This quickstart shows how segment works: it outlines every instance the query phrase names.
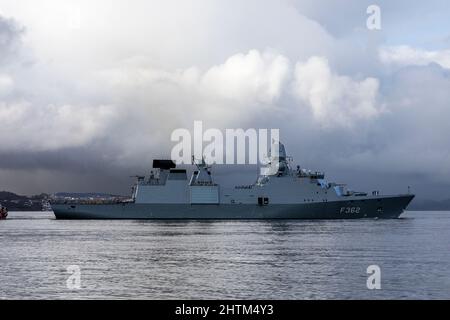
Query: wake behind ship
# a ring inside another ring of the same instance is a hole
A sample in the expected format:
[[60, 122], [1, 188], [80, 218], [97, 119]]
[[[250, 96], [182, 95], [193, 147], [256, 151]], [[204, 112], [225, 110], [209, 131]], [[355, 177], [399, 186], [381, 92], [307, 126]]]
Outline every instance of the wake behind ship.
[[57, 219], [345, 219], [368, 218], [398, 218], [415, 196], [410, 194], [384, 195], [374, 192], [370, 195], [364, 192], [356, 192], [348, 190], [345, 185], [326, 181], [323, 173], [306, 170], [299, 167], [293, 170], [286, 156], [284, 145], [280, 143], [274, 146], [279, 149], [278, 155], [270, 157], [267, 165], [262, 168], [255, 184], [230, 188], [221, 187], [213, 181], [211, 169], [202, 159], [197, 165], [189, 180], [186, 169], [180, 169], [170, 160], [153, 160], [153, 172], [147, 177], [139, 177], [134, 187], [132, 196], [130, 200], [96, 202], [80, 201], [53, 200], [51, 205]]

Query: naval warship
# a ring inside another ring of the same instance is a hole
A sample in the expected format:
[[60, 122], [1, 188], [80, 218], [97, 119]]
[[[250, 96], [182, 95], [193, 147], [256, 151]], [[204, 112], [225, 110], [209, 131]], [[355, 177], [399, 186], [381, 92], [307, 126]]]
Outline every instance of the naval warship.
[[82, 201], [52, 200], [51, 205], [57, 219], [345, 219], [368, 218], [399, 218], [414, 197], [412, 194], [382, 195], [377, 191], [370, 193], [350, 191], [346, 185], [326, 181], [324, 173], [291, 166], [291, 158], [287, 157], [284, 145], [279, 143], [275, 146], [279, 152], [274, 155], [269, 155], [268, 160], [262, 167], [255, 183], [248, 185], [241, 185], [229, 188], [222, 187], [214, 182], [210, 165], [206, 164], [204, 159], [193, 163], [197, 166], [188, 179], [187, 170], [179, 168], [172, 160], [153, 160], [153, 170], [149, 176], [139, 176], [133, 188], [132, 196], [128, 199], [101, 201]]

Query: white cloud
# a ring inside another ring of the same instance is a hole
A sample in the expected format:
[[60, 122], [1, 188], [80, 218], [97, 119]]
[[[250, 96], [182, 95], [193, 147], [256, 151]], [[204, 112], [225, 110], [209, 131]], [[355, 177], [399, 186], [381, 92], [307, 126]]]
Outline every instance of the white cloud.
[[164, 69], [154, 65], [144, 58], [137, 58], [121, 62], [118, 67], [103, 70], [96, 73], [97, 81], [110, 88], [106, 91], [114, 92], [121, 105], [135, 101], [130, 108], [146, 116], [148, 123], [161, 118], [168, 119], [164, 122], [158, 121], [153, 125], [160, 129], [168, 128], [172, 130], [181, 125], [191, 125], [193, 120], [201, 119], [212, 125], [220, 127], [227, 126], [233, 127], [255, 117], [255, 112], [271, 110], [282, 96], [292, 70], [286, 57], [273, 51], [261, 51], [253, 49], [246, 53], [237, 53], [226, 59], [224, 63], [211, 66], [202, 71], [197, 65], [184, 69]]
[[13, 90], [14, 82], [13, 80], [9, 75], [5, 74], [1, 74], [0, 72], [0, 99], [3, 95], [4, 96], [11, 92], [12, 88]]
[[386, 64], [391, 64], [400, 66], [415, 65], [427, 65], [431, 63], [436, 63], [445, 68], [450, 69], [450, 50], [443, 50], [429, 51], [418, 48], [414, 48], [409, 46], [398, 46], [386, 47], [387, 46], [380, 48], [379, 53], [379, 57], [382, 62]]
[[[120, 165], [138, 165], [161, 147], [170, 148], [167, 142], [171, 131], [179, 127], [190, 127], [194, 120], [202, 120], [210, 127], [238, 127], [250, 122], [259, 111], [271, 109], [282, 96], [292, 70], [286, 57], [271, 51], [250, 50], [246, 53], [238, 53], [228, 58], [221, 64], [211, 66], [202, 71], [197, 65], [184, 69], [166, 69], [153, 64], [151, 60], [144, 57], [138, 57], [119, 62], [112, 68], [92, 72], [79, 80], [81, 86], [69, 87], [71, 82], [57, 76], [44, 77], [41, 67], [28, 73], [36, 82], [33, 91], [28, 91], [23, 77], [16, 94], [0, 100], [0, 135], [2, 139], [0, 152], [21, 151], [25, 152], [50, 151], [89, 146], [101, 142], [104, 154], [108, 154], [111, 162]], [[0, 94], [10, 93], [14, 83], [7, 74], [0, 76]], [[40, 92], [34, 89], [43, 87]]]
[[281, 55], [267, 52], [262, 54], [257, 50], [251, 50], [246, 54], [237, 54], [227, 59], [225, 63], [211, 68], [202, 76], [201, 83], [205, 90], [228, 99], [237, 100], [242, 102], [255, 100], [260, 102], [269, 103], [280, 96], [283, 87], [287, 79], [289, 68], [289, 63], [287, 58]]
[[294, 92], [302, 102], [309, 106], [314, 118], [321, 124], [326, 127], [339, 126], [348, 127], [352, 127], [354, 123], [360, 120], [366, 120], [375, 117], [381, 112], [381, 108], [377, 104], [377, 98], [379, 86], [379, 81], [374, 78], [367, 78], [360, 81], [344, 76], [333, 73], [326, 58], [320, 57], [312, 57], [305, 63], [296, 63], [295, 74]]

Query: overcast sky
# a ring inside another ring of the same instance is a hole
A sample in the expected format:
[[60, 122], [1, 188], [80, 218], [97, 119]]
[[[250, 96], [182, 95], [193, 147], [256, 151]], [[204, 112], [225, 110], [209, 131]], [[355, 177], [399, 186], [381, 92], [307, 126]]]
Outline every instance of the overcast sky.
[[[420, 198], [450, 198], [450, 7], [447, 0], [426, 2], [345, 0], [337, 1], [252, 0], [200, 1], [98, 0], [94, 1], [28, 0], [0, 0], [0, 188], [24, 194], [61, 191], [95, 191], [129, 193], [131, 182], [130, 175], [147, 173], [153, 157], [168, 156], [173, 145], [169, 136], [175, 128], [192, 128], [194, 120], [204, 120], [204, 127], [229, 128], [278, 128], [289, 154], [302, 166], [325, 171], [330, 179], [348, 183], [357, 190], [380, 190], [385, 193], [406, 192], [408, 184]], [[381, 7], [381, 30], [367, 30], [367, 7], [373, 3]], [[229, 177], [246, 177], [227, 167]], [[224, 169], [219, 168], [218, 179], [224, 179]]]

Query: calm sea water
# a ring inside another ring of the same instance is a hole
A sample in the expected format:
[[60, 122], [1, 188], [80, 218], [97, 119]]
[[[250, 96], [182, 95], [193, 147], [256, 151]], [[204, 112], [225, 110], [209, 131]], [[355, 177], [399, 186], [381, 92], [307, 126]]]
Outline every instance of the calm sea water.
[[[56, 221], [51, 213], [11, 213], [7, 220], [0, 222], [0, 298], [7, 299], [99, 299], [103, 298], [120, 299], [352, 299], [364, 298], [373, 299], [399, 298], [426, 299], [450, 298], [450, 212], [409, 212], [398, 220], [279, 221]], [[381, 269], [381, 290], [368, 290], [366, 285], [368, 265], [378, 265]], [[81, 289], [69, 289], [66, 282], [70, 275], [66, 268], [71, 265], [78, 265], [81, 273]]]

